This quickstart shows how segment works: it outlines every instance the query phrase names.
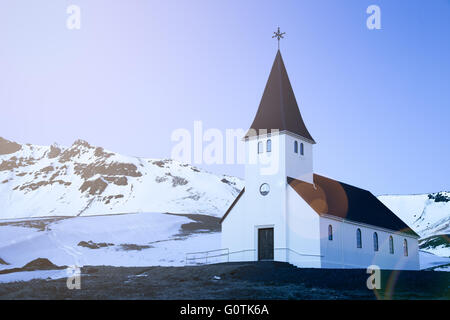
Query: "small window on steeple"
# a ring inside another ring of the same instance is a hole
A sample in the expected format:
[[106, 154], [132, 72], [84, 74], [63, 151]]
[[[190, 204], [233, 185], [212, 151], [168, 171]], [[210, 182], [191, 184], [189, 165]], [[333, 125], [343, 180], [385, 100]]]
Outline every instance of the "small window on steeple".
[[271, 139], [268, 139], [267, 142], [266, 146], [266, 150], [267, 152], [271, 152]]
[[303, 143], [300, 143], [300, 154], [303, 155], [304, 155], [304, 147]]
[[258, 143], [258, 153], [262, 153], [263, 151], [263, 145], [261, 141], [259, 142]]
[[298, 142], [296, 141], [294, 141], [294, 152], [297, 153], [298, 153]]

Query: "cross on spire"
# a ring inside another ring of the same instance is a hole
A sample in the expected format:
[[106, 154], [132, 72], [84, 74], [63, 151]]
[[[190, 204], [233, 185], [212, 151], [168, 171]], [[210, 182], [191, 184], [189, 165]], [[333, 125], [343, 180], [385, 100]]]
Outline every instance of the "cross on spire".
[[280, 39], [283, 39], [285, 34], [287, 33], [283, 32], [280, 32], [280, 28], [279, 26], [276, 32], [272, 32], [275, 34], [271, 37], [273, 38], [277, 38], [278, 42], [278, 51], [280, 48]]

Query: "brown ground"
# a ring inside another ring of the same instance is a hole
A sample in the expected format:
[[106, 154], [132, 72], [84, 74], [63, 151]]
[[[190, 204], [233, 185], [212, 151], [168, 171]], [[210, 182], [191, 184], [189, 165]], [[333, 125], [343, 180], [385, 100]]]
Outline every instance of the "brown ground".
[[336, 270], [300, 269], [286, 263], [276, 262], [249, 262], [183, 267], [82, 267], [81, 290], [69, 290], [66, 286], [66, 279], [52, 280], [33, 280], [28, 282], [0, 284], [0, 299], [378, 299], [450, 299], [450, 273], [446, 272], [422, 271], [382, 272], [382, 289], [375, 292], [366, 288], [367, 275], [365, 270]]

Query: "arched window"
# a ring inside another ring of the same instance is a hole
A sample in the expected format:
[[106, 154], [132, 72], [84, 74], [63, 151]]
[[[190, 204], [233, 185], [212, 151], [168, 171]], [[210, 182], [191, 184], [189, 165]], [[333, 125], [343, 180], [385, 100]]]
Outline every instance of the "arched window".
[[374, 251], [379, 251], [378, 240], [378, 236], [376, 232], [375, 231], [373, 235]]
[[271, 152], [271, 139], [268, 139], [267, 142], [266, 146], [266, 150], [267, 152]]
[[294, 152], [297, 153], [298, 153], [298, 142], [296, 141], [294, 141]]
[[300, 143], [300, 154], [303, 155], [304, 155], [304, 147], [303, 143]]
[[332, 225], [329, 225], [328, 228], [328, 240], [332, 241], [333, 239], [333, 234]]
[[404, 239], [403, 246], [404, 252], [404, 256], [408, 256], [408, 246], [407, 241], [408, 240]]
[[389, 248], [390, 254], [394, 254], [394, 245], [393, 238], [391, 235], [389, 238]]
[[361, 235], [361, 231], [358, 227], [356, 234], [357, 242], [357, 248], [362, 248], [362, 240]]
[[263, 151], [263, 145], [261, 141], [259, 142], [258, 143], [258, 153], [262, 153]]

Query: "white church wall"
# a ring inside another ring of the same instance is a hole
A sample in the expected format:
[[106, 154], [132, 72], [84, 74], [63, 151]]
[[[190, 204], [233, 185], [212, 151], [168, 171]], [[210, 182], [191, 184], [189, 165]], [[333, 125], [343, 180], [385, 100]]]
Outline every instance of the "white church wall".
[[[342, 223], [333, 219], [320, 218], [320, 240], [322, 260], [321, 263], [321, 267], [326, 268], [344, 268], [344, 256], [343, 252], [344, 244], [342, 235], [343, 231], [344, 233]], [[328, 240], [328, 230], [330, 224], [332, 227], [332, 240]]]
[[[305, 140], [295, 136], [288, 134], [284, 135], [286, 148], [285, 152], [286, 156], [286, 176], [311, 183], [313, 183], [313, 145]], [[298, 144], [298, 151], [296, 154], [294, 151], [294, 144], [296, 140]], [[305, 154], [301, 155], [300, 150], [300, 144], [303, 143], [303, 149], [304, 153]]]
[[[333, 219], [321, 217], [320, 223], [321, 243], [321, 250], [323, 257], [322, 267], [327, 268], [366, 268], [370, 265], [376, 265], [383, 269], [419, 270], [418, 246], [418, 242], [416, 238], [399, 233], [391, 232], [387, 230], [345, 221], [343, 222]], [[356, 235], [358, 227], [361, 231], [362, 248], [357, 248], [357, 237]], [[394, 252], [392, 255], [389, 250], [389, 237], [392, 236], [394, 241]], [[333, 241], [328, 240], [328, 227], [331, 223], [333, 227]], [[373, 235], [375, 231], [378, 236], [378, 251], [374, 251], [374, 242]], [[404, 238], [408, 244], [408, 256], [404, 256], [403, 245]]]
[[[274, 227], [274, 259], [278, 261], [286, 261], [286, 252], [278, 248], [286, 248], [286, 200], [286, 186], [285, 163], [281, 161], [282, 157], [277, 157], [285, 150], [284, 137], [277, 135], [272, 136], [258, 139], [251, 139], [247, 141], [246, 146], [247, 161], [245, 179], [245, 193], [222, 223], [222, 248], [228, 248], [230, 252], [230, 261], [252, 261], [258, 259], [258, 228]], [[260, 186], [264, 183], [270, 184], [270, 192], [265, 196], [260, 193]], [[272, 151], [268, 155], [266, 150], [268, 138], [272, 140]], [[263, 142], [263, 154], [258, 154], [258, 141]], [[250, 156], [256, 156], [257, 163], [252, 163]], [[247, 250], [243, 253], [234, 253], [232, 252]], [[271, 157], [273, 162], [264, 162]]]
[[[257, 238], [258, 229], [268, 226], [273, 226], [274, 230], [274, 248], [282, 248], [286, 247], [285, 227], [285, 214], [286, 210], [285, 195], [286, 164], [283, 160], [283, 155], [285, 151], [285, 145], [284, 134], [273, 134], [268, 137], [262, 137], [256, 140], [249, 140], [247, 153], [249, 158], [257, 152], [257, 143], [261, 141], [264, 147], [262, 153], [258, 154], [258, 164], [253, 164], [249, 161], [246, 166], [246, 184], [249, 188], [249, 196], [247, 204], [251, 213], [252, 217], [249, 223], [253, 228], [252, 232], [253, 236], [255, 252], [255, 261], [257, 258], [258, 236]], [[274, 259], [278, 261], [285, 261], [285, 253], [278, 250], [274, 250]], [[270, 192], [265, 196], [261, 195], [260, 191], [260, 187], [263, 183], [267, 183], [270, 187]], [[271, 152], [267, 152], [267, 141], [269, 138], [272, 143], [272, 148]]]
[[251, 261], [255, 260], [255, 254], [252, 234], [249, 230], [248, 226], [249, 222], [249, 218], [246, 214], [246, 191], [244, 193], [236, 204], [222, 223], [221, 242], [221, 249], [228, 249], [230, 254], [227, 258], [228, 261]]
[[288, 251], [288, 261], [293, 264], [299, 267], [312, 267], [317, 268], [321, 266], [320, 249], [320, 223], [319, 216], [296, 192], [293, 188], [287, 185], [287, 199], [288, 217], [286, 222], [287, 224], [287, 241], [289, 250]]

